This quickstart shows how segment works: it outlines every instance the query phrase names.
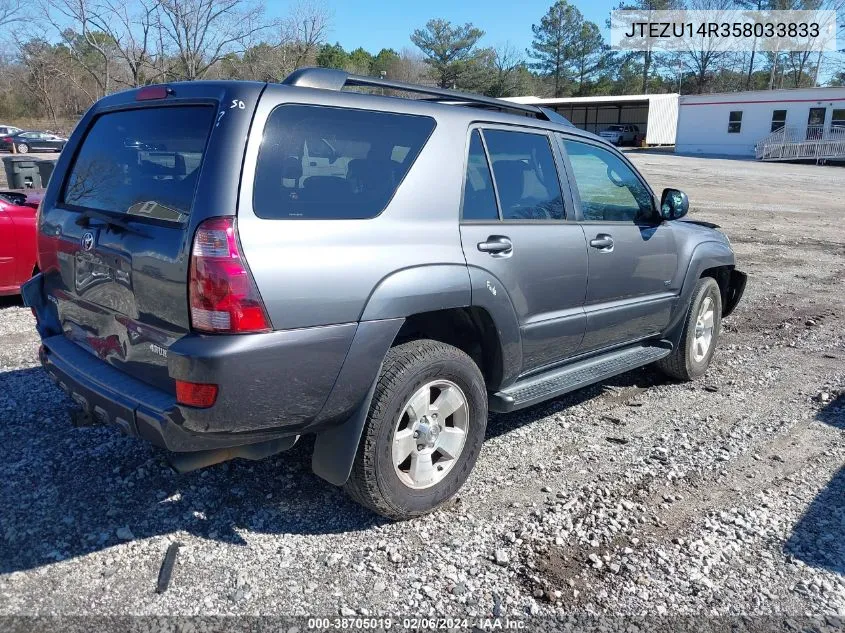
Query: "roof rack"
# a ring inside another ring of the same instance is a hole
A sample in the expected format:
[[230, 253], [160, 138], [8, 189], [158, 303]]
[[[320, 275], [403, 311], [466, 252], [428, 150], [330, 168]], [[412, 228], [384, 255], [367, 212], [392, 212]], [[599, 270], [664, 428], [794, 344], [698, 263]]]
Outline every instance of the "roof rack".
[[285, 85], [341, 91], [346, 86], [382, 88], [404, 91], [431, 96], [433, 101], [470, 106], [492, 108], [533, 116], [539, 119], [560, 123], [564, 117], [555, 113], [552, 117], [546, 109], [538, 106], [507, 101], [464, 92], [364, 76], [350, 74], [342, 70], [318, 67], [306, 67], [295, 70], [281, 82]]

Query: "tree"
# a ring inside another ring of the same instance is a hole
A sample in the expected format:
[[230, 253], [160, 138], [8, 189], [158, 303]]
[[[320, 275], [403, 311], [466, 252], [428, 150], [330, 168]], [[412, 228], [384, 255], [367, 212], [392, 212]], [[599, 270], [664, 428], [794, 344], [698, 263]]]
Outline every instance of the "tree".
[[554, 81], [554, 96], [558, 97], [563, 95], [565, 85], [572, 80], [568, 66], [573, 48], [576, 44], [583, 24], [583, 17], [579, 10], [564, 0], [558, 0], [541, 19], [540, 24], [531, 25], [534, 36], [531, 47], [527, 52], [529, 56], [536, 61], [528, 65], [533, 68]]
[[[696, 37], [690, 44], [688, 50], [682, 52], [681, 55], [695, 73], [695, 91], [698, 95], [703, 92], [708, 78], [708, 74], [718, 62], [727, 58], [732, 53], [723, 47], [721, 42], [715, 38]], [[689, 6], [689, 10], [706, 11], [713, 16], [714, 21], [721, 22], [726, 20], [722, 18], [724, 12], [731, 9], [735, 0], [692, 0]]]
[[[770, 0], [734, 0], [734, 3], [740, 8], [748, 10], [762, 11], [768, 8], [770, 4]], [[754, 69], [757, 39], [755, 35], [753, 42], [745, 85], [745, 89], [748, 90], [750, 86]]]
[[[632, 10], [646, 12], [642, 19], [648, 19], [648, 14], [653, 11], [661, 11], [682, 8], [683, 0], [634, 0], [628, 3], [622, 2], [617, 8], [617, 10]], [[650, 48], [646, 50], [632, 54], [632, 56], [641, 54], [641, 93], [648, 93], [649, 87], [649, 82], [653, 68], [660, 60], [659, 56]]]
[[411, 36], [411, 40], [424, 54], [426, 64], [430, 67], [439, 87], [448, 88], [455, 86], [477, 60], [479, 52], [475, 48], [477, 43], [485, 33], [469, 23], [463, 25], [453, 26], [448, 20], [434, 19], [428, 21], [424, 29], [416, 29]]
[[99, 98], [111, 92], [112, 73], [116, 56], [114, 40], [103, 30], [101, 20], [96, 11], [93, 0], [44, 0], [43, 9], [49, 23], [56, 29], [75, 60], [90, 76], [99, 88], [93, 99]]
[[23, 13], [21, 0], [0, 0], [0, 26], [4, 26], [14, 22], [20, 21], [24, 19], [22, 13]]
[[156, 65], [162, 56], [156, 30], [158, 4], [157, 0], [137, 0], [133, 3], [117, 0], [102, 0], [95, 12], [98, 28], [112, 39], [117, 59], [125, 65], [128, 75], [126, 81], [119, 74], [114, 77], [116, 81], [132, 87], [137, 87], [157, 80], [164, 71]]
[[368, 75], [373, 61], [373, 56], [367, 51], [361, 47], [360, 47], [350, 52], [348, 62], [346, 67], [351, 73], [362, 75]]
[[333, 45], [325, 44], [320, 47], [316, 56], [316, 62], [318, 66], [329, 68], [341, 69], [345, 68], [349, 61], [349, 56], [339, 42]]
[[300, 0], [291, 10], [289, 15], [282, 21], [280, 39], [284, 55], [285, 66], [291, 65], [291, 70], [307, 65], [313, 64], [316, 60], [316, 54], [320, 46], [324, 41], [331, 23], [331, 15], [325, 4], [318, 0]]
[[263, 19], [263, 5], [251, 3], [247, 0], [157, 0], [158, 12], [158, 25], [166, 52], [170, 52], [177, 60], [176, 79], [192, 80], [204, 77], [209, 70], [229, 53], [241, 54], [247, 49], [251, 38], [270, 27]]
[[523, 92], [523, 88], [526, 84], [525, 63], [516, 49], [509, 44], [505, 44], [490, 51], [490, 64], [492, 68], [492, 77], [485, 92], [489, 96], [498, 98], [516, 96]]
[[70, 57], [69, 52], [65, 47], [54, 46], [42, 39], [33, 39], [20, 44], [20, 59], [27, 72], [23, 85], [33, 96], [54, 124], [58, 124], [58, 99], [56, 79], [66, 67]]
[[376, 77], [380, 77], [382, 73], [388, 76], [390, 75], [390, 70], [393, 65], [400, 61], [400, 56], [396, 51], [391, 48], [382, 48], [373, 59], [370, 68], [370, 74]]
[[579, 36], [570, 48], [570, 54], [575, 76], [578, 86], [576, 94], [584, 96], [587, 92], [587, 82], [593, 78], [596, 73], [601, 71], [607, 65], [609, 52], [598, 26], [594, 22], [584, 21], [581, 25]]

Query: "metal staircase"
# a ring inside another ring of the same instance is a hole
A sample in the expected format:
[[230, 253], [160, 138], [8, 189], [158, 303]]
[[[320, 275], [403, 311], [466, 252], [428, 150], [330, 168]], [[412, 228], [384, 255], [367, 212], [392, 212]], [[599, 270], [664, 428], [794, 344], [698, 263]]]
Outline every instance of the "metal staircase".
[[818, 163], [827, 160], [845, 160], [845, 127], [839, 126], [826, 127], [822, 126], [807, 126], [803, 127], [784, 127], [772, 133], [757, 143], [755, 150], [757, 159], [764, 161], [787, 161], [812, 160]]

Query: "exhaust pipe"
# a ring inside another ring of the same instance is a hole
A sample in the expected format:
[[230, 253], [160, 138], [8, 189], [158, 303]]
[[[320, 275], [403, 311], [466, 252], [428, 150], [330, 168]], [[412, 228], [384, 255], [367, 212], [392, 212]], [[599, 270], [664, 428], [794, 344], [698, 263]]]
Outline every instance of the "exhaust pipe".
[[186, 473], [237, 458], [242, 458], [255, 461], [263, 459], [292, 448], [298, 440], [300, 436], [292, 436], [258, 443], [232, 447], [202, 451], [178, 453], [169, 453], [168, 460], [172, 469], [180, 474]]

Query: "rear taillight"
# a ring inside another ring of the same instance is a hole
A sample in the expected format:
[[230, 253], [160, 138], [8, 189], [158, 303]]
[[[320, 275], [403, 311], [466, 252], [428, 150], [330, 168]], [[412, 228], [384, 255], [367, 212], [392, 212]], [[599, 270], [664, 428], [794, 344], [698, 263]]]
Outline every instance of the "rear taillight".
[[177, 403], [180, 404], [200, 408], [206, 408], [211, 407], [215, 403], [218, 391], [218, 386], [213, 384], [195, 383], [180, 380], [176, 380], [176, 391]]
[[7, 143], [13, 143], [13, 139], [10, 137], [4, 137], [2, 140], [2, 142]]
[[189, 297], [192, 327], [197, 331], [219, 333], [238, 333], [265, 332], [271, 329], [268, 317], [256, 286], [240, 253], [233, 218], [212, 218], [201, 223], [194, 236], [190, 269]]

